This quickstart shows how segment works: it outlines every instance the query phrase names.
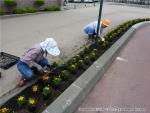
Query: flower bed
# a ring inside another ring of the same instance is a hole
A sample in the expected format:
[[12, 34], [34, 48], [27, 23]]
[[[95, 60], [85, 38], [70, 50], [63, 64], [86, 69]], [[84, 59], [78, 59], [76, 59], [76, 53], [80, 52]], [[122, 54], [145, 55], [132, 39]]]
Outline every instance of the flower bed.
[[27, 113], [31, 112], [40, 113], [52, 102], [68, 87], [70, 86], [70, 84], [74, 82], [90, 65], [108, 49], [115, 41], [119, 38], [133, 25], [140, 22], [145, 21], [150, 21], [150, 17], [145, 19], [137, 19], [125, 22], [105, 35], [106, 42], [97, 41], [99, 43], [95, 43], [89, 46], [87, 46], [71, 59], [67, 62], [60, 65], [57, 65], [56, 61], [52, 66], [53, 68], [51, 73], [47, 73], [43, 78], [33, 85], [34, 86], [29, 87], [22, 92], [11, 99], [7, 102], [1, 108], [0, 113]]

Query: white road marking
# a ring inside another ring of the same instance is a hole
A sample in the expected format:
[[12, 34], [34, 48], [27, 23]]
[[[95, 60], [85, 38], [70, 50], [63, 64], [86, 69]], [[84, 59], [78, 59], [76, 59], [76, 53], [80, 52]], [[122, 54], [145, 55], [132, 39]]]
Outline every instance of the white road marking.
[[119, 57], [117, 57], [116, 60], [123, 61], [123, 62], [127, 62], [127, 60], [123, 58]]

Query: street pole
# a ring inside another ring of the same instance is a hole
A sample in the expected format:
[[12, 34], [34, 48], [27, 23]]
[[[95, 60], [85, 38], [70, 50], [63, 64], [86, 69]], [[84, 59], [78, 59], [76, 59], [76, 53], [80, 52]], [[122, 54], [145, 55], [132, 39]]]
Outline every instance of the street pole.
[[97, 30], [96, 39], [98, 42], [99, 32], [100, 24], [102, 12], [103, 2], [103, 0], [100, 0], [100, 5], [99, 12], [98, 21]]

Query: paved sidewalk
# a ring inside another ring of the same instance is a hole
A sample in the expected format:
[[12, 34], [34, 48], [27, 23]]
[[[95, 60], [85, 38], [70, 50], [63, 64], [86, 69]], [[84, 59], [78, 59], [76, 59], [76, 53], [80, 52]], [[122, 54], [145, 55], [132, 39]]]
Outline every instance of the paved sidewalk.
[[[76, 112], [77, 113], [129, 113], [150, 113], [150, 103], [149, 99], [150, 93], [150, 87], [149, 89], [150, 83], [150, 50], [149, 52], [150, 46], [150, 26], [145, 26], [135, 33], [129, 42], [118, 56], [114, 62], [110, 67], [103, 77], [97, 84], [92, 91], [79, 108]], [[111, 106], [113, 108], [125, 108], [126, 112], [124, 111], [112, 111]], [[111, 109], [109, 112], [108, 110], [104, 108], [109, 108]], [[100, 111], [101, 107], [105, 111]], [[96, 108], [99, 108], [99, 110], [96, 111]], [[142, 110], [140, 111], [135, 111], [137, 110]], [[133, 111], [128, 111], [131, 110]]]

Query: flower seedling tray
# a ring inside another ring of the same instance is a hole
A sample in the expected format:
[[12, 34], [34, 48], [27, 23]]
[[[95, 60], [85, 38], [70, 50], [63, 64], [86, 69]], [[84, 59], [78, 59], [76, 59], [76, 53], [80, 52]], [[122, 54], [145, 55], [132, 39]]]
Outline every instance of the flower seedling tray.
[[0, 68], [5, 69], [5, 70], [9, 68], [18, 62], [19, 59], [20, 58], [13, 55], [3, 52], [0, 52]]

